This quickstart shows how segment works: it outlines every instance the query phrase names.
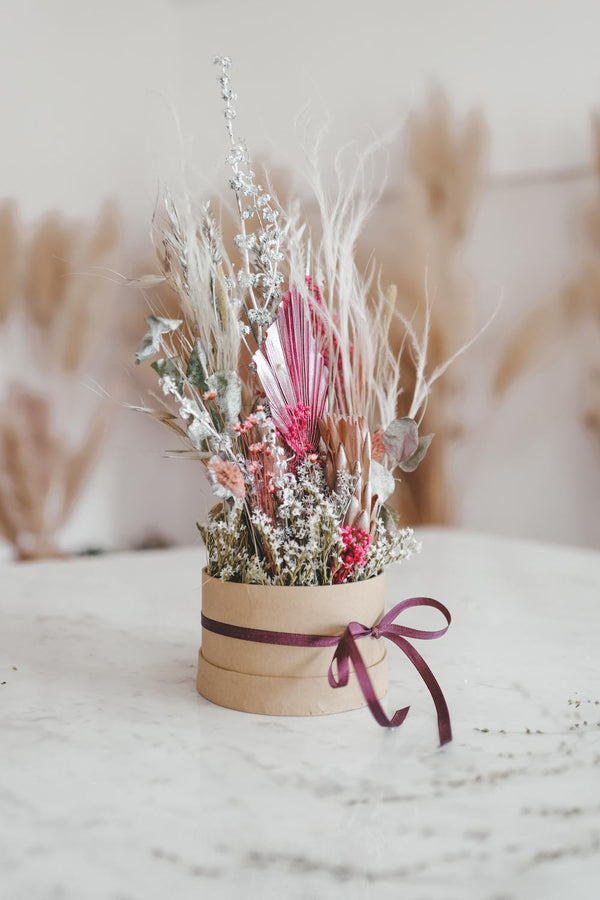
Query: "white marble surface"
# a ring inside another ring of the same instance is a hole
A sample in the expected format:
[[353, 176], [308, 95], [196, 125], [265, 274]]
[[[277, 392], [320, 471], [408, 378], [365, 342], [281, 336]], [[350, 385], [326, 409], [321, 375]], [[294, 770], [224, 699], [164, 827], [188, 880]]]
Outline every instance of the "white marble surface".
[[451, 709], [455, 740], [439, 751], [431, 699], [402, 654], [391, 647], [391, 704], [412, 706], [405, 724], [393, 733], [377, 727], [367, 710], [314, 719], [271, 719], [219, 709], [197, 695], [193, 681], [200, 630], [201, 551], [185, 550], [0, 568], [0, 898], [7, 900], [182, 900], [189, 898], [409, 898], [413, 900], [596, 899], [600, 894], [600, 553], [445, 531], [423, 531], [423, 555], [389, 574], [388, 603], [418, 593], [436, 597], [452, 608], [454, 623], [443, 640], [418, 644], [442, 684]]

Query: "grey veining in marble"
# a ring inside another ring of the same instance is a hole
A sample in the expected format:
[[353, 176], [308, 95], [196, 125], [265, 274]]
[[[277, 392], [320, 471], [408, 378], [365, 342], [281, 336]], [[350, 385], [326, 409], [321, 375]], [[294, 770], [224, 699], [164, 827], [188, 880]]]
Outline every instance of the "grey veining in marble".
[[[439, 751], [433, 705], [419, 678], [400, 652], [390, 647], [391, 690], [387, 709], [412, 705], [406, 723], [394, 733], [378, 727], [367, 710], [311, 719], [250, 716], [216, 707], [196, 694], [194, 680], [200, 629], [201, 551], [185, 550], [0, 568], [0, 897], [4, 900], [182, 900], [189, 898], [368, 898], [426, 900], [556, 900], [600, 897], [600, 555], [592, 552], [446, 531], [427, 530], [422, 556], [388, 574], [388, 604], [416, 594], [438, 597], [452, 609], [454, 623], [445, 639], [418, 645], [443, 685], [451, 709], [455, 740]], [[435, 612], [421, 609], [411, 619], [435, 627]]]

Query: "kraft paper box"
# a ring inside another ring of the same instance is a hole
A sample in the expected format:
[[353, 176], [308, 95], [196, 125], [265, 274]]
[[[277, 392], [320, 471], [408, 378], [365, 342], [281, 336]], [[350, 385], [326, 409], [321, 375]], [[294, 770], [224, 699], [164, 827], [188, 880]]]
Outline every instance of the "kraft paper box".
[[[321, 715], [359, 708], [366, 704], [353, 671], [347, 686], [334, 691], [329, 684], [327, 673], [336, 647], [301, 647], [252, 642], [214, 633], [203, 628], [197, 680], [197, 691], [214, 703], [241, 711], [271, 715]], [[341, 635], [350, 621], [355, 620], [369, 627], [379, 620], [384, 610], [384, 576], [349, 584], [308, 587], [281, 587], [225, 582], [211, 577], [203, 571], [202, 608], [204, 616], [231, 625], [270, 631], [318, 635]], [[378, 698], [385, 696], [388, 685], [387, 659], [383, 640], [370, 638], [361, 642], [361, 653]]]

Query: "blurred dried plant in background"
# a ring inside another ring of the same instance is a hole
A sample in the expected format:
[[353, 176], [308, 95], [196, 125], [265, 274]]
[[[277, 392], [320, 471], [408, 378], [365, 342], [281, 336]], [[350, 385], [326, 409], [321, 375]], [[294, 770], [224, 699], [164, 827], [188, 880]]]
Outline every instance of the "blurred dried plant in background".
[[594, 194], [583, 217], [581, 261], [573, 277], [544, 303], [521, 320], [516, 331], [505, 347], [495, 378], [495, 394], [500, 397], [521, 377], [536, 364], [548, 358], [563, 344], [577, 334], [579, 355], [587, 380], [587, 392], [584, 423], [600, 439], [600, 111], [594, 111], [591, 118], [595, 173]]
[[15, 205], [13, 201], [5, 201], [0, 207], [0, 326], [7, 320], [18, 292], [19, 276], [18, 265], [19, 243], [19, 236], [18, 231], [19, 227]]
[[62, 556], [56, 535], [70, 515], [99, 451], [108, 421], [109, 409], [103, 404], [89, 424], [79, 444], [73, 447], [60, 435], [53, 420], [53, 399], [47, 395], [13, 384], [0, 409], [0, 535], [12, 545], [16, 560], [27, 560]]
[[93, 227], [67, 222], [56, 213], [49, 214], [36, 226], [28, 246], [21, 236], [14, 207], [6, 203], [0, 210], [0, 256], [5, 265], [0, 268], [0, 320], [8, 387], [0, 404], [0, 536], [12, 545], [16, 559], [33, 559], [60, 555], [57, 533], [70, 516], [99, 451], [108, 422], [109, 410], [103, 401], [90, 404], [91, 392], [81, 387], [81, 376], [102, 347], [106, 326], [114, 312], [115, 281], [112, 276], [118, 259], [119, 217], [115, 207], [107, 204]]
[[[454, 113], [445, 95], [438, 90], [431, 93], [424, 107], [410, 114], [406, 123], [404, 154], [394, 162], [398, 169], [398, 188], [385, 194], [360, 244], [363, 266], [374, 254], [384, 282], [396, 286], [396, 309], [407, 319], [413, 321], [417, 330], [422, 330], [429, 306], [431, 318], [428, 358], [432, 369], [448, 358], [473, 335], [473, 310], [469, 279], [462, 258], [462, 251], [481, 192], [487, 166], [488, 130], [480, 111], [471, 111], [463, 119]], [[397, 487], [393, 502], [405, 522], [446, 524], [453, 520], [453, 498], [448, 469], [448, 456], [452, 441], [460, 436], [462, 425], [457, 416], [458, 398], [465, 390], [463, 365], [457, 362], [441, 379], [429, 400], [420, 431], [437, 435], [423, 464]], [[415, 363], [405, 352], [402, 371], [403, 394], [400, 398], [399, 415], [407, 415], [402, 399], [412, 397], [416, 375]], [[404, 327], [397, 321], [392, 327], [394, 350], [400, 354]]]

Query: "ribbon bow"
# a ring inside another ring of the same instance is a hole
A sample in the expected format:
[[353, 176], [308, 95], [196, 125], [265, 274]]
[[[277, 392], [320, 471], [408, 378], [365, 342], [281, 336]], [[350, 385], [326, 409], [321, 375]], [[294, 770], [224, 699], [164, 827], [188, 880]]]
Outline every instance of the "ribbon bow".
[[[429, 666], [407, 638], [430, 640], [441, 637], [446, 633], [451, 622], [450, 613], [444, 605], [434, 599], [417, 597], [405, 600], [397, 604], [372, 627], [367, 627], [357, 622], [350, 622], [339, 641], [329, 668], [328, 679], [332, 688], [344, 687], [348, 683], [350, 672], [349, 662], [351, 661], [364, 697], [374, 718], [382, 727], [398, 727], [403, 723], [409, 711], [409, 706], [396, 710], [391, 719], [385, 713], [376, 695], [366, 667], [359, 650], [356, 641], [364, 637], [388, 638], [403, 651], [419, 672], [430, 692], [436, 708], [440, 745], [450, 742], [452, 738], [449, 710], [442, 691]], [[395, 619], [406, 609], [415, 606], [428, 606], [440, 610], [448, 624], [438, 631], [426, 631], [395, 624]], [[333, 670], [337, 663], [337, 677]]]
[[[452, 735], [449, 712], [443, 693], [435, 677], [423, 658], [411, 644], [407, 638], [430, 640], [441, 637], [446, 633], [451, 622], [450, 613], [444, 605], [431, 598], [415, 597], [400, 602], [371, 627], [351, 621], [341, 636], [304, 634], [255, 629], [216, 621], [202, 614], [202, 626], [211, 632], [242, 640], [279, 645], [313, 647], [336, 647], [329, 669], [328, 680], [332, 688], [345, 687], [349, 679], [351, 661], [364, 697], [374, 718], [382, 727], [397, 727], [404, 722], [410, 707], [396, 710], [391, 719], [387, 717], [376, 695], [368, 672], [357, 645], [356, 641], [365, 637], [389, 639], [403, 651], [417, 669], [429, 690], [436, 708], [440, 746], [452, 740]], [[439, 610], [448, 622], [444, 628], [436, 631], [425, 631], [395, 624], [395, 620], [404, 610], [416, 606], [428, 606]], [[337, 677], [333, 670], [337, 663]]]

